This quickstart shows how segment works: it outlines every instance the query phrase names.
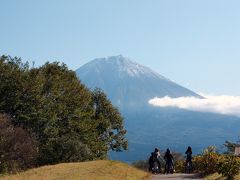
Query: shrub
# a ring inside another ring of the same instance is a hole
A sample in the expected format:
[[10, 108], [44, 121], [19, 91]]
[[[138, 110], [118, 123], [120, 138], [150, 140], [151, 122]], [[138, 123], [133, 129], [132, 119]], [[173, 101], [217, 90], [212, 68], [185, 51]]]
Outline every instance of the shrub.
[[195, 156], [193, 160], [194, 166], [196, 171], [203, 174], [204, 175], [208, 175], [214, 173], [218, 171], [218, 163], [220, 156], [215, 152], [215, 148], [212, 146], [209, 147], [203, 151], [203, 154], [199, 156]]
[[222, 158], [221, 159], [218, 164], [218, 173], [230, 180], [235, 178], [233, 177], [239, 173], [240, 162], [240, 158], [237, 157], [232, 155], [227, 155]]
[[37, 153], [37, 143], [35, 139], [30, 134], [25, 131], [20, 127], [17, 127], [12, 124], [10, 119], [7, 115], [0, 114], [0, 130], [1, 128], [0, 135], [0, 173], [9, 172], [13, 172], [31, 167], [35, 165], [35, 160]]
[[174, 165], [175, 171], [181, 173], [179, 172], [184, 172], [185, 159], [183, 155], [181, 153], [177, 152], [172, 152], [173, 157], [174, 161]]
[[148, 171], [149, 167], [149, 165], [148, 160], [138, 160], [140, 161], [136, 161], [132, 163], [133, 166], [139, 169], [146, 171]]
[[175, 161], [175, 171], [178, 173], [184, 173], [185, 163], [185, 161], [183, 160], [179, 160]]

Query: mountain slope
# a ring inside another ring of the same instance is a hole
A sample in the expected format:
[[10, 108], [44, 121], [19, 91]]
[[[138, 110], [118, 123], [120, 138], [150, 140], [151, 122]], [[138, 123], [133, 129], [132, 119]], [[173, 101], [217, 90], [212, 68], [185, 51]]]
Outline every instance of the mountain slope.
[[83, 83], [87, 85], [87, 87], [92, 88], [98, 87], [104, 90], [113, 103], [115, 105], [119, 107], [138, 107], [141, 105], [147, 105], [149, 99], [156, 97], [162, 97], [167, 95], [171, 97], [190, 96], [200, 97], [199, 95], [175, 83], [153, 71], [150, 69], [132, 61], [120, 55], [118, 56], [113, 56], [106, 58], [102, 58], [96, 59], [84, 65], [76, 70], [77, 75]]
[[227, 140], [235, 141], [238, 136], [240, 131], [240, 117], [229, 116], [211, 113], [196, 112], [173, 108], [166, 108], [154, 107], [148, 104], [148, 100], [154, 97], [159, 97], [168, 96], [172, 97], [193, 96], [203, 98], [197, 94], [177, 84], [147, 68], [129, 60], [121, 56], [112, 56], [112, 57], [96, 59], [78, 69], [77, 74], [80, 80], [90, 88], [98, 87], [104, 90], [114, 105], [118, 106], [125, 120], [125, 125], [128, 133], [127, 137], [129, 140], [129, 151], [121, 153], [110, 153], [111, 158], [130, 162], [141, 159], [147, 159], [151, 151], [158, 146], [162, 151], [167, 148], [184, 153], [186, 148], [190, 145], [193, 149], [193, 153], [200, 153], [203, 149], [210, 145], [215, 145], [219, 147]]

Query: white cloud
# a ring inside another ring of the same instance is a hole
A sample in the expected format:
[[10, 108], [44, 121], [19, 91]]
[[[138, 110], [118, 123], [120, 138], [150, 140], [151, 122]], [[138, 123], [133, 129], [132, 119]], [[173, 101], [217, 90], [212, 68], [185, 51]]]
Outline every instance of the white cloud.
[[155, 98], [149, 100], [149, 104], [154, 105], [152, 106], [167, 107], [175, 107], [188, 110], [204, 112], [210, 112], [223, 114], [234, 115], [240, 116], [240, 96], [236, 96], [222, 95], [218, 96], [202, 94], [200, 95], [206, 98], [205, 99], [201, 99], [194, 97], [185, 97], [173, 98], [166, 96], [162, 98], [155, 97]]

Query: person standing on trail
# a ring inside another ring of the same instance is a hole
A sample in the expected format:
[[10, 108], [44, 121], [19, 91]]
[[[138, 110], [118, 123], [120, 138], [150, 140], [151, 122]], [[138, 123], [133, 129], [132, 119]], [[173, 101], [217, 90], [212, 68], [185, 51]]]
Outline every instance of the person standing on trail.
[[172, 166], [172, 173], [174, 171], [174, 167], [173, 158], [172, 154], [171, 154], [169, 149], [167, 149], [165, 154], [164, 158], [166, 162], [165, 167], [165, 171], [166, 173], [170, 173], [171, 169]]
[[160, 150], [157, 148], [155, 148], [154, 152], [157, 158], [157, 161], [159, 172], [161, 172], [160, 157]]
[[151, 172], [153, 168], [154, 162], [154, 156], [155, 156], [154, 152], [151, 152], [151, 156], [149, 158], [149, 162], [148, 160], [149, 164], [149, 172]]
[[186, 160], [186, 165], [189, 161], [190, 165], [192, 165], [192, 150], [190, 146], [189, 145], [185, 153], [187, 155]]

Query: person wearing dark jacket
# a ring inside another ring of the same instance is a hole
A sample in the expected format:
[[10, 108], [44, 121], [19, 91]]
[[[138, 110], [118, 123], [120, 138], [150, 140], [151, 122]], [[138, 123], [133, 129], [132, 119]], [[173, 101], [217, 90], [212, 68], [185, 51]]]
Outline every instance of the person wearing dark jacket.
[[185, 153], [187, 155], [186, 160], [186, 164], [188, 162], [192, 163], [192, 150], [190, 146], [189, 145]]
[[170, 173], [171, 168], [172, 166], [172, 173], [174, 170], [173, 158], [172, 154], [171, 154], [169, 149], [167, 149], [165, 154], [164, 158], [166, 162], [165, 167], [165, 171], [166, 173]]
[[186, 172], [190, 173], [192, 170], [192, 150], [190, 146], [189, 145], [185, 153], [186, 155], [185, 171]]
[[155, 174], [157, 174], [161, 172], [160, 167], [160, 161], [158, 159], [158, 154], [157, 156], [158, 152], [157, 154], [155, 150], [154, 152], [151, 153], [151, 156], [150, 156], [148, 161], [149, 165], [149, 172], [151, 172]]
[[149, 165], [149, 172], [151, 172], [154, 164], [154, 156], [155, 156], [153, 152], [151, 152], [151, 156], [150, 156], [148, 161]]
[[160, 158], [160, 150], [157, 148], [155, 148], [154, 153], [156, 156], [156, 160], [158, 165], [159, 173], [161, 172]]

